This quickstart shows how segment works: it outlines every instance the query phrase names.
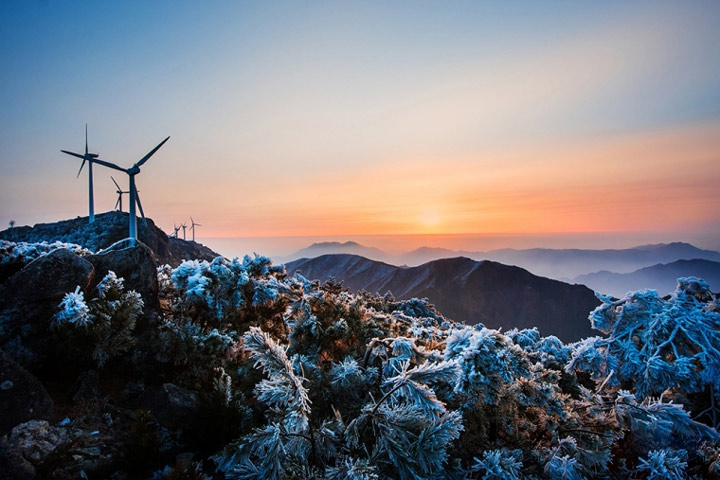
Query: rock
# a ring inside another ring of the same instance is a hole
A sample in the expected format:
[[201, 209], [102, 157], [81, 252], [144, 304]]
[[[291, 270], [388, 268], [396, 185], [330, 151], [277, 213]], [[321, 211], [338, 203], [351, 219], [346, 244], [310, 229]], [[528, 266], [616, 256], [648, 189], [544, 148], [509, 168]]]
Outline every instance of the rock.
[[59, 311], [58, 306], [66, 293], [74, 291], [78, 285], [82, 290], [86, 290], [93, 278], [94, 269], [92, 264], [86, 260], [65, 249], [58, 249], [45, 256], [38, 258], [10, 277], [4, 284], [0, 285], [0, 348], [20, 363], [25, 365], [36, 360], [35, 355], [39, 352], [45, 352], [52, 318]]
[[0, 413], [0, 436], [6, 434], [17, 425], [32, 419], [51, 419], [54, 407], [53, 401], [39, 380], [28, 372], [0, 349]]
[[153, 414], [161, 424], [171, 428], [187, 428], [192, 422], [192, 414], [197, 404], [198, 400], [197, 393], [170, 383], [167, 383], [151, 394], [150, 402], [151, 410]]
[[95, 255], [87, 256], [88, 261], [93, 264], [96, 272], [93, 288], [99, 283], [110, 270], [114, 271], [117, 276], [124, 278], [125, 291], [134, 290], [140, 294], [144, 303], [143, 313], [146, 319], [156, 318], [159, 314], [160, 305], [158, 297], [157, 262], [151, 249], [139, 241], [136, 246], [122, 249], [109, 251]]
[[71, 390], [73, 402], [78, 403], [100, 398], [102, 395], [102, 391], [99, 376], [97, 370], [89, 370], [81, 374], [75, 382]]
[[[90, 224], [87, 217], [83, 217], [51, 223], [17, 227], [0, 231], [0, 239], [16, 242], [24, 242], [59, 241], [81, 245], [93, 251], [104, 249], [127, 237], [129, 233], [128, 228], [129, 214], [125, 212], [112, 211], [95, 215], [95, 222]], [[137, 219], [138, 239], [150, 248], [156, 256], [160, 264], [169, 264], [176, 267], [184, 259], [200, 259], [209, 261], [220, 255], [197, 242], [171, 238], [153, 223], [152, 219]], [[0, 268], [0, 281], [2, 278], [2, 268]]]
[[0, 440], [0, 479], [33, 479], [36, 475], [36, 468], [40, 465], [60, 446], [71, 441], [70, 433], [64, 428], [50, 426], [47, 421], [39, 420], [33, 420], [16, 426], [7, 437]]
[[90, 478], [108, 478], [113, 473], [123, 468], [125, 445], [121, 431], [108, 429], [96, 418], [86, 419], [82, 426], [51, 426], [47, 421], [31, 421], [16, 426], [11, 433], [0, 440], [0, 480], [11, 479], [55, 478], [71, 479]]

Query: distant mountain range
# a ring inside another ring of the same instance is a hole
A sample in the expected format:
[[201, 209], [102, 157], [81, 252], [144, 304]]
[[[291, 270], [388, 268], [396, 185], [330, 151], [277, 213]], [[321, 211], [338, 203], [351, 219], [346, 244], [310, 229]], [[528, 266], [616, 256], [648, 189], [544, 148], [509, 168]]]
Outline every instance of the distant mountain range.
[[382, 261], [386, 261], [390, 260], [391, 255], [378, 248], [364, 246], [354, 241], [340, 242], [329, 241], [314, 243], [286, 257], [277, 257], [273, 259], [279, 263], [285, 263], [303, 258], [314, 258], [322, 255], [335, 254], [345, 254], [356, 255], [375, 260]]
[[444, 258], [465, 257], [475, 260], [493, 260], [504, 264], [518, 266], [538, 275], [565, 281], [587, 274], [600, 271], [607, 271], [617, 273], [629, 273], [641, 268], [683, 260], [701, 259], [720, 262], [720, 252], [700, 249], [690, 244], [679, 242], [664, 244], [647, 245], [624, 249], [591, 250], [587, 249], [502, 249], [483, 252], [457, 251], [441, 248], [422, 247], [407, 253], [394, 254], [375, 248], [363, 246], [355, 242], [325, 242], [314, 244], [278, 261], [288, 262], [303, 258], [311, 258], [327, 254], [347, 254], [360, 255], [370, 259], [397, 265], [417, 266], [435, 260]]
[[644, 289], [653, 289], [664, 295], [675, 291], [676, 279], [680, 277], [695, 276], [703, 279], [708, 282], [714, 291], [720, 291], [720, 262], [698, 259], [693, 260], [680, 260], [666, 264], [659, 264], [637, 270], [633, 272], [620, 274], [606, 271], [602, 271], [590, 274], [578, 276], [573, 279], [574, 282], [583, 284], [598, 291], [620, 297], [629, 291]]
[[455, 320], [473, 324], [481, 323], [490, 328], [528, 328], [537, 326], [543, 335], [555, 335], [564, 341], [572, 341], [596, 334], [590, 327], [588, 315], [599, 303], [593, 292], [585, 286], [575, 285], [536, 276], [523, 269], [490, 261], [477, 261], [467, 258], [458, 258], [435, 260], [416, 267], [399, 267], [354, 255], [332, 254], [309, 259], [302, 259], [287, 263], [286, 268], [289, 274], [300, 273], [307, 278], [323, 281], [331, 279], [340, 280], [352, 291], [363, 290], [383, 294], [389, 291], [398, 299], [426, 296], [442, 313]]

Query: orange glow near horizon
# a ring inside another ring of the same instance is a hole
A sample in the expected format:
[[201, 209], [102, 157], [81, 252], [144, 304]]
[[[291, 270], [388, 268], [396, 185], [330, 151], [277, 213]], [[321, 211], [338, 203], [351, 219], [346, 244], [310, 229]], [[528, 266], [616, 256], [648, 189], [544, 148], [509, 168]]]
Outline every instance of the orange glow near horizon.
[[222, 189], [217, 202], [228, 205], [243, 205], [247, 213], [205, 232], [209, 236], [264, 236], [422, 234], [522, 233], [629, 231], [652, 231], [693, 228], [714, 217], [720, 220], [720, 195], [716, 180], [720, 174], [720, 125], [712, 124], [677, 130], [587, 140], [583, 142], [544, 144], [484, 152], [455, 158], [414, 158], [339, 169], [320, 176], [302, 176], [275, 184], [278, 193], [268, 194], [256, 189], [262, 185], [249, 185], [241, 192], [231, 188]]
[[[720, 249], [720, 59], [719, 2], [655, 2], [647, 1], [608, 4], [524, 2], [522, 6], [493, 2], [460, 2], [451, 8], [436, 2], [292, 2], [279, 8], [271, 2], [174, 2], [159, 34], [153, 15], [139, 16], [109, 1], [85, 5], [22, 2], [6, 7], [0, 45], [8, 72], [0, 93], [8, 120], [0, 131], [0, 224], [29, 225], [88, 215], [87, 179], [75, 178], [79, 163], [58, 151], [84, 148], [84, 125], [89, 123], [89, 148], [108, 161], [129, 167], [168, 134], [172, 139], [146, 164], [136, 181], [146, 215], [166, 231], [193, 218], [202, 225], [196, 233], [199, 239], [230, 237], [342, 237], [372, 235], [528, 234], [610, 232], [668, 232], [652, 237], [674, 240], [701, 238]], [[118, 199], [106, 168], [95, 170], [95, 212], [111, 210]], [[104, 25], [108, 31], [89, 44], [73, 25], [82, 17], [83, 24]], [[166, 1], [148, 7], [164, 13]]]

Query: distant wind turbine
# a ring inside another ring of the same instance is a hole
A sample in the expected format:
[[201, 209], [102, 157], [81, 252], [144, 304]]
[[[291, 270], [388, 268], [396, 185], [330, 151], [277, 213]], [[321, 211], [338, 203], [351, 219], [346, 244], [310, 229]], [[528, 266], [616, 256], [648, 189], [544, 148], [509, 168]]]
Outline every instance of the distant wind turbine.
[[122, 212], [122, 195], [130, 192], [128, 191], [123, 191], [121, 188], [112, 176], [111, 177], [111, 178], [113, 182], [116, 186], [117, 188], [116, 192], [118, 195], [118, 199], [116, 203], [114, 208], [119, 211]]
[[181, 227], [174, 224], [174, 231], [173, 236], [176, 238], [178, 238], [178, 234], [179, 230]]
[[64, 150], [60, 150], [63, 153], [74, 156], [82, 159], [83, 161], [77, 175], [78, 178], [87, 160], [88, 163], [89, 189], [89, 223], [94, 223], [94, 205], [93, 182], [93, 178], [92, 167], [99, 154], [89, 153], [87, 135], [87, 125], [86, 123], [85, 154], [80, 154]]
[[171, 138], [169, 136], [165, 139], [131, 167], [127, 169], [120, 167], [115, 164], [95, 158], [94, 162], [109, 168], [124, 172], [129, 175], [129, 192], [130, 196], [129, 203], [129, 236], [131, 245], [135, 246], [137, 238], [137, 229], [136, 206], [140, 209], [141, 215], [145, 217], [135, 184], [135, 176], [140, 173], [140, 167], [150, 159], [157, 151], [160, 148]]
[[195, 227], [197, 226], [201, 226], [203, 225], [196, 223], [190, 216], [191, 220], [191, 227], [190, 227], [192, 231], [192, 241], [195, 242]]
[[181, 224], [181, 226], [183, 230], [183, 240], [186, 240], [186, 227], [187, 227], [186, 223]]

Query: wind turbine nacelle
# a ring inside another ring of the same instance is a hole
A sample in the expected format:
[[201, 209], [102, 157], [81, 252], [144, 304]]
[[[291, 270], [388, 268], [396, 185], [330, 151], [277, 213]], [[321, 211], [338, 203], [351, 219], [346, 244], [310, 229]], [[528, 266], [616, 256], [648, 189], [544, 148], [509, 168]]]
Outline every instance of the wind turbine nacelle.
[[127, 174], [132, 176], [137, 174], [140, 173], [140, 168], [136, 166], [133, 166], [127, 170]]
[[99, 154], [89, 153], [87, 153], [86, 156], [94, 159], [99, 157]]

